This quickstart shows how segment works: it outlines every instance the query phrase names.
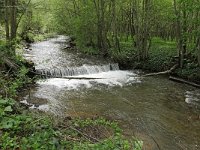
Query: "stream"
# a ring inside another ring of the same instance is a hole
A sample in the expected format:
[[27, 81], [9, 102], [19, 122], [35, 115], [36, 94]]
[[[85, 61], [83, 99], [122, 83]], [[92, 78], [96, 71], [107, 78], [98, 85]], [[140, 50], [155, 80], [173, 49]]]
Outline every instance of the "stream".
[[[110, 60], [106, 60], [90, 56], [85, 56], [79, 52], [65, 49], [64, 48], [69, 37], [65, 36], [60, 36], [41, 42], [35, 43], [30, 46], [31, 50], [26, 50], [24, 56], [26, 59], [31, 60], [35, 63], [36, 70], [42, 73], [51, 75], [57, 78], [39, 79], [34, 87], [21, 93], [21, 102], [29, 105], [31, 109], [37, 109], [51, 113], [57, 116], [64, 117], [70, 116], [73, 117], [90, 117], [101, 116], [118, 121], [124, 132], [125, 136], [131, 137], [133, 136], [144, 141], [144, 149], [151, 150], [196, 150], [200, 149], [200, 90], [191, 86], [170, 81], [167, 78], [155, 76], [142, 78], [140, 74], [143, 72], [136, 70], [120, 70], [117, 64], [112, 63]], [[70, 79], [58, 78], [63, 77], [74, 77], [75, 79]], [[76, 79], [77, 78], [88, 78], [86, 79]]]

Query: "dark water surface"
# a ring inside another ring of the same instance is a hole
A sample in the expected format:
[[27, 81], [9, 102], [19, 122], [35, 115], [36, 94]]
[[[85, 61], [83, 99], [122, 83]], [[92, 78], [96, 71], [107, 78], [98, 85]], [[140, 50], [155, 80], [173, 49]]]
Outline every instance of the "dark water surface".
[[[114, 120], [118, 120], [125, 132], [125, 136], [135, 136], [144, 141], [144, 149], [150, 149], [154, 150], [158, 149], [167, 150], [177, 150], [181, 149], [188, 150], [196, 150], [200, 149], [200, 90], [190, 86], [173, 82], [163, 77], [150, 77], [142, 78], [136, 70], [129, 71], [111, 70], [88, 74], [78, 76], [81, 77], [91, 77], [100, 78], [102, 79], [83, 80], [71, 79], [73, 80], [56, 78], [38, 81], [37, 85], [23, 95], [22, 102], [32, 104], [31, 108], [36, 108], [44, 111], [48, 111], [56, 115], [63, 117], [67, 116], [84, 117], [103, 116]], [[109, 62], [105, 60], [96, 59], [92, 57], [85, 58], [84, 56], [78, 55], [74, 52], [70, 52], [62, 49], [65, 45], [65, 41], [67, 37], [60, 36], [43, 42], [36, 43], [31, 46], [32, 50], [26, 53], [26, 58], [35, 61], [37, 69], [45, 69], [71, 67], [84, 66], [86, 68], [95, 64], [98, 71], [102, 64], [108, 64]]]

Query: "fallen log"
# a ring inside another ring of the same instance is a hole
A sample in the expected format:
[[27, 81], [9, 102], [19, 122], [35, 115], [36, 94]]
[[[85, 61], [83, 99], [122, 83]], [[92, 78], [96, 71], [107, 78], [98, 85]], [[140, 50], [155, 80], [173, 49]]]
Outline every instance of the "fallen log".
[[179, 82], [180, 83], [184, 83], [195, 87], [200, 88], [200, 85], [196, 83], [192, 82], [179, 78], [171, 76], [168, 78], [173, 81]]
[[178, 64], [175, 65], [170, 69], [166, 71], [154, 73], [151, 73], [143, 75], [142, 77], [146, 77], [151, 76], [160, 75], [169, 74], [173, 71], [178, 67]]

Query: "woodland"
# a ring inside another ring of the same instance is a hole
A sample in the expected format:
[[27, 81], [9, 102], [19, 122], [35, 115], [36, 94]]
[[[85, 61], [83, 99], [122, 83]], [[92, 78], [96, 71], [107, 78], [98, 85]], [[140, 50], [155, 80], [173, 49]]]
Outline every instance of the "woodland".
[[[119, 63], [120, 69], [140, 69], [155, 73], [149, 75], [164, 74], [169, 74], [182, 79], [187, 82], [191, 82], [196, 85], [200, 84], [200, 0], [0, 0], [0, 146], [3, 149], [36, 149], [42, 146], [47, 150], [50, 145], [54, 149], [64, 149], [68, 148], [81, 149], [88, 149], [88, 147], [104, 149], [111, 148], [119, 146], [119, 149], [130, 149], [132, 143], [122, 138], [120, 130], [116, 124], [102, 119], [94, 121], [88, 120], [73, 120], [67, 125], [62, 123], [62, 128], [57, 129], [59, 125], [53, 123], [47, 119], [36, 119], [29, 114], [27, 115], [20, 113], [18, 104], [14, 104], [18, 94], [21, 88], [33, 82], [28, 76], [30, 66], [32, 66], [31, 62], [26, 62], [22, 57], [18, 55], [22, 49], [31, 43], [44, 40], [55, 35], [63, 35], [70, 36], [72, 40], [71, 46], [68, 49], [79, 51], [85, 55], [93, 55], [99, 58], [111, 59], [114, 62]], [[115, 140], [106, 140], [103, 144], [96, 139], [84, 134], [80, 128], [88, 124], [108, 126], [113, 129]], [[141, 149], [142, 142], [134, 139], [135, 149]], [[30, 127], [30, 122], [34, 122], [34, 127]], [[40, 134], [42, 130], [46, 134]], [[67, 127], [66, 132], [63, 126]], [[77, 123], [79, 128], [76, 128]], [[47, 141], [43, 140], [45, 137]], [[81, 136], [74, 135], [78, 134]]]
[[200, 42], [199, 37], [200, 31], [199, 0], [166, 0], [162, 1], [156, 0], [106, 0], [86, 0], [82, 1], [78, 0], [61, 0], [57, 1], [51, 0], [44, 1], [38, 0], [22, 1], [24, 0], [14, 1], [5, 1], [1, 0], [1, 41], [21, 41], [32, 42], [39, 39], [43, 36], [51, 33], [68, 35], [74, 37], [77, 48], [87, 54], [93, 54], [111, 58], [125, 67], [132, 67], [145, 69], [155, 71], [161, 71], [169, 69], [174, 64], [178, 64], [179, 68], [176, 74], [192, 80], [198, 81], [199, 76], [194, 73], [198, 71], [200, 60]]

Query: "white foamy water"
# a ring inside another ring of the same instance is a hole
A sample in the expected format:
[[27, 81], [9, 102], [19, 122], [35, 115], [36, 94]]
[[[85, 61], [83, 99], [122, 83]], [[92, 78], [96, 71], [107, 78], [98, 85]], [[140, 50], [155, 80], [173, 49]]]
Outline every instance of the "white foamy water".
[[[134, 73], [129, 71], [123, 71], [117, 70], [119, 71], [111, 71], [94, 74], [93, 74], [73, 76], [71, 77], [75, 79], [71, 79], [55, 78], [44, 80], [46, 81], [42, 80], [38, 82], [41, 85], [51, 85], [56, 86], [56, 87], [61, 89], [64, 88], [70, 90], [77, 90], [81, 87], [90, 88], [98, 84], [99, 85], [106, 85], [111, 87], [116, 86], [122, 86], [134, 83], [140, 83], [141, 81], [137, 74]], [[79, 79], [76, 79], [77, 78]], [[82, 78], [84, 79], [81, 79]], [[93, 78], [95, 79], [92, 79]]]
[[[31, 50], [27, 51], [24, 55], [25, 58], [31, 60], [35, 63], [35, 67], [39, 74], [52, 78], [48, 79], [42, 79], [37, 82], [37, 86], [34, 91], [30, 91], [29, 95], [24, 97], [22, 102], [30, 107], [30, 109], [37, 109], [45, 111], [49, 111], [55, 114], [64, 111], [61, 109], [67, 109], [68, 106], [58, 99], [63, 99], [68, 100], [70, 96], [76, 93], [79, 94], [86, 89], [96, 89], [117, 87], [121, 87], [142, 82], [136, 72], [130, 71], [123, 71], [119, 70], [119, 65], [108, 61], [94, 58], [84, 58], [76, 52], [69, 52], [63, 49], [66, 45], [69, 37], [63, 36], [58, 36], [58, 37], [50, 39], [46, 41], [35, 43], [31, 45]], [[67, 78], [75, 78], [73, 79], [65, 79]], [[44, 100], [48, 102], [40, 102]], [[77, 92], [73, 93], [74, 89]], [[68, 96], [63, 96], [64, 93]]]
[[[24, 100], [20, 102], [28, 105], [30, 109], [37, 109], [43, 111], [48, 111], [53, 113], [53, 114], [62, 116], [62, 109], [67, 109], [67, 106], [63, 106], [62, 102], [58, 100], [61, 95], [62, 98], [62, 93], [67, 93], [69, 94], [75, 90], [81, 93], [83, 89], [87, 89], [96, 88], [98, 89], [104, 87], [104, 88], [121, 87], [126, 86], [132, 84], [140, 83], [141, 82], [141, 78], [135, 73], [131, 71], [125, 71], [118, 70], [114, 71], [111, 71], [92, 74], [81, 75], [75, 76], [71, 76], [69, 77], [74, 79], [54, 78], [47, 79], [43, 80], [40, 80], [37, 82], [38, 86], [37, 90], [30, 95], [32, 95], [31, 100], [29, 100], [29, 96], [24, 97]], [[35, 99], [42, 99], [40, 98], [48, 100], [48, 104], [37, 105], [37, 106], [34, 104], [30, 102], [30, 103], [27, 101], [31, 101]], [[68, 99], [66, 96], [66, 100]], [[67, 75], [66, 78], [68, 77]]]
[[194, 91], [187, 91], [185, 94], [185, 102], [189, 104], [194, 104], [192, 105], [200, 106], [200, 92], [199, 94], [198, 90]]

